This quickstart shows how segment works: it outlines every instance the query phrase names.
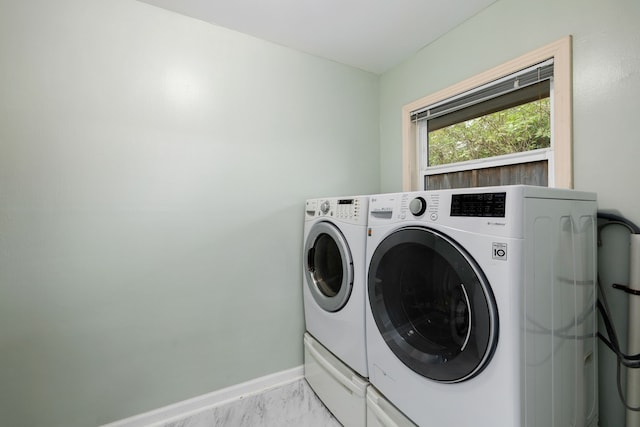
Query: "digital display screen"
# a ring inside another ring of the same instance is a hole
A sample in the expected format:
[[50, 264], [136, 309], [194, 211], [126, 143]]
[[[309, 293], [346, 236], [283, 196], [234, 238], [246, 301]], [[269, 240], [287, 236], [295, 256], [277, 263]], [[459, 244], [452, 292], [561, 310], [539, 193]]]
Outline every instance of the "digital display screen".
[[497, 193], [452, 194], [451, 211], [451, 216], [468, 217], [505, 217], [506, 205], [506, 192], [501, 192]]
[[338, 200], [338, 205], [350, 205], [354, 203], [354, 199], [342, 199]]

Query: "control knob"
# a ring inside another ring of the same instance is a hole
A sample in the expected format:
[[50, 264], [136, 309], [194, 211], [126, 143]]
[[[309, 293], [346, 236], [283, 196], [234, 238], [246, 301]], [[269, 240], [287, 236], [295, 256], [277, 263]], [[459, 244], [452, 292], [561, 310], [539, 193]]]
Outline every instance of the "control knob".
[[325, 201], [321, 204], [320, 208], [321, 212], [326, 215], [329, 211], [330, 209], [330, 205], [329, 201]]
[[415, 216], [421, 216], [426, 211], [427, 205], [426, 201], [424, 198], [420, 197], [416, 197], [410, 202], [409, 207], [410, 212]]

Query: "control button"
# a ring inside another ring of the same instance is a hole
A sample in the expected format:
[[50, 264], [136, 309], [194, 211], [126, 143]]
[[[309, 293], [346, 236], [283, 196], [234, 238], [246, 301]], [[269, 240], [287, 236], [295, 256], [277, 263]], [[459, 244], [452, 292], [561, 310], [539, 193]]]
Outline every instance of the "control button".
[[409, 207], [410, 212], [415, 216], [421, 216], [426, 210], [427, 204], [424, 198], [420, 197], [416, 197], [410, 202]]
[[438, 218], [438, 214], [434, 212], [430, 214], [430, 218], [432, 221], [436, 221]]

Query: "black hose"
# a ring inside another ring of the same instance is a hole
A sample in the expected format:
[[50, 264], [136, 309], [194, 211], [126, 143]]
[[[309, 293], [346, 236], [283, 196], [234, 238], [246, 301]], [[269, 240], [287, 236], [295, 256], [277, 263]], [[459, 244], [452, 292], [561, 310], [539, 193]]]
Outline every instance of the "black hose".
[[632, 234], [640, 234], [640, 228], [636, 224], [624, 217], [620, 215], [612, 213], [602, 211], [598, 211], [597, 218], [620, 224], [626, 226], [630, 230]]

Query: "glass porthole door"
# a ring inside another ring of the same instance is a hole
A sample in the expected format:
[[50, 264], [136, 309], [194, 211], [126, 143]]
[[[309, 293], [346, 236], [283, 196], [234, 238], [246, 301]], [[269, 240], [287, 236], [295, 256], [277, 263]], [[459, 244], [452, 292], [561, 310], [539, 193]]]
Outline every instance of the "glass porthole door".
[[407, 366], [424, 377], [437, 381], [451, 383], [465, 381], [480, 373], [489, 362], [493, 354], [498, 339], [498, 321], [496, 305], [490, 286], [480, 268], [468, 253], [454, 241], [445, 235], [432, 229], [417, 227], [407, 227], [392, 233], [379, 244], [372, 256], [368, 278], [369, 301], [376, 325], [389, 348]]
[[311, 229], [307, 237], [304, 250], [304, 267], [307, 285], [316, 303], [326, 311], [335, 312], [341, 309], [348, 301], [353, 285], [353, 265], [351, 253], [344, 237], [337, 227], [328, 222], [317, 222]]

